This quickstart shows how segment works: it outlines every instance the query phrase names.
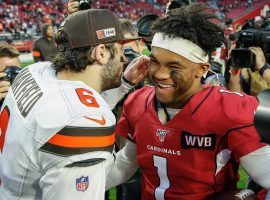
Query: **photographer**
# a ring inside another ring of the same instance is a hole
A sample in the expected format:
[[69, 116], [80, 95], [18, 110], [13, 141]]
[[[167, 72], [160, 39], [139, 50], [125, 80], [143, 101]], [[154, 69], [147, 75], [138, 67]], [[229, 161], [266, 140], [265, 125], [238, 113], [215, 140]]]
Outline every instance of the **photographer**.
[[68, 14], [71, 14], [78, 11], [79, 10], [86, 10], [91, 8], [91, 5], [92, 1], [90, 0], [69, 0], [68, 3]]
[[233, 91], [240, 92], [244, 91], [244, 92], [249, 94], [255, 96], [260, 92], [266, 89], [270, 89], [270, 74], [269, 65], [266, 61], [266, 59], [264, 55], [264, 53], [260, 47], [249, 47], [249, 49], [255, 56], [255, 61], [254, 66], [251, 66], [255, 69], [249, 68], [238, 68], [241, 66], [229, 66], [231, 67], [230, 74], [231, 74], [228, 86], [229, 89]]
[[67, 8], [68, 14], [71, 14], [78, 11], [79, 5], [79, 1], [75, 0], [69, 0], [68, 3], [68, 10]]
[[[8, 74], [4, 73], [4, 72], [7, 67], [12, 66], [20, 66], [19, 55], [19, 54], [18, 50], [13, 47], [9, 45], [4, 44], [0, 44], [0, 100], [2, 103], [2, 100], [6, 97], [7, 93], [8, 90], [10, 86], [10, 82], [5, 80], [1, 80]], [[1, 108], [1, 104], [2, 104], [1, 102], [0, 106]]]

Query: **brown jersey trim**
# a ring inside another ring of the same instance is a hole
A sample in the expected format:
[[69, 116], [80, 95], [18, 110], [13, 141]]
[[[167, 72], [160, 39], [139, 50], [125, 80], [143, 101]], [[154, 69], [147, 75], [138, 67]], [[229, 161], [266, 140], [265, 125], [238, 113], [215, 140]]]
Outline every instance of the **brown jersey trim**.
[[114, 132], [115, 127], [114, 126], [106, 127], [74, 127], [68, 126], [66, 127], [65, 127], [57, 133], [60, 135], [69, 136], [83, 137], [88, 136], [108, 136], [113, 134]]
[[113, 144], [109, 146], [100, 147], [84, 148], [73, 148], [63, 147], [48, 143], [45, 143], [40, 149], [40, 151], [56, 155], [63, 157], [64, 157], [81, 154], [98, 151], [102, 151], [113, 152], [114, 146], [114, 144]]

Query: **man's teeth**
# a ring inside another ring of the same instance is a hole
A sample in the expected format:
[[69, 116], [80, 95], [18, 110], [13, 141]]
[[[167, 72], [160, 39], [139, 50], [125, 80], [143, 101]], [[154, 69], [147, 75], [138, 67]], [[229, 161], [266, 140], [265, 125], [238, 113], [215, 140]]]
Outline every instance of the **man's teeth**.
[[164, 88], [170, 88], [174, 86], [172, 85], [162, 84], [158, 83], [158, 86]]

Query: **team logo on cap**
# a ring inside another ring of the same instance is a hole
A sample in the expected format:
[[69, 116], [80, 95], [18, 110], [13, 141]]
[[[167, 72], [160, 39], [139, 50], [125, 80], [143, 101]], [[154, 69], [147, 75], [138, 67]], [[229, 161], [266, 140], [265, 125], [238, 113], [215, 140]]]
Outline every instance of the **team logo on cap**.
[[104, 29], [96, 31], [98, 39], [102, 39], [111, 37], [116, 36], [116, 33], [115, 28], [107, 28], [109, 29]]
[[77, 179], [76, 180], [76, 189], [77, 191], [81, 191], [83, 192], [87, 189], [89, 185], [89, 181], [88, 176], [83, 176]]

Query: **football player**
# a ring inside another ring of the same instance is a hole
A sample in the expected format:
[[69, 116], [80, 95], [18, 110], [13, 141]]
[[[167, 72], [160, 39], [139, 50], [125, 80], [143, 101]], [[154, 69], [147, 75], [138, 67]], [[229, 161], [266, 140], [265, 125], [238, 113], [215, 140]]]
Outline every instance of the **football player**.
[[256, 98], [240, 93], [230, 91], [218, 86], [206, 86], [201, 84], [201, 78], [209, 69], [209, 55], [225, 41], [223, 30], [213, 21], [217, 17], [203, 4], [193, 4], [188, 6], [174, 9], [168, 12], [166, 16], [158, 19], [151, 28], [154, 33], [148, 71], [153, 83], [153, 87], [146, 86], [130, 95], [124, 105], [123, 114], [116, 127], [116, 132], [129, 140], [125, 147], [117, 153], [116, 162], [108, 178], [107, 187], [118, 184], [126, 180], [140, 166], [143, 178], [142, 195], [142, 200], [200, 200], [210, 198], [215, 199], [224, 198], [224, 190], [227, 199], [234, 199], [234, 197], [251, 197], [245, 199], [254, 199], [254, 194], [249, 190], [238, 193], [231, 192], [237, 190], [238, 172], [239, 163], [241, 164], [251, 178], [266, 189], [270, 189], [270, 147], [260, 141], [260, 138], [254, 127], [253, 120], [258, 103]]
[[[100, 200], [104, 198], [105, 186], [105, 178], [114, 161], [113, 151], [115, 139], [114, 128], [116, 120], [108, 105], [99, 93], [105, 90], [119, 86], [123, 67], [126, 60], [123, 54], [122, 47], [125, 42], [118, 18], [110, 11], [97, 9], [77, 12], [67, 18], [59, 28], [56, 39], [59, 51], [52, 63], [48, 62], [38, 63], [23, 69], [21, 73], [17, 76], [10, 90], [2, 107], [0, 123], [1, 127], [0, 148], [0, 199], [36, 199], [73, 199], [83, 199]], [[135, 84], [142, 80], [147, 71], [146, 58], [142, 57], [136, 60], [136, 67], [124, 74], [126, 80]]]

